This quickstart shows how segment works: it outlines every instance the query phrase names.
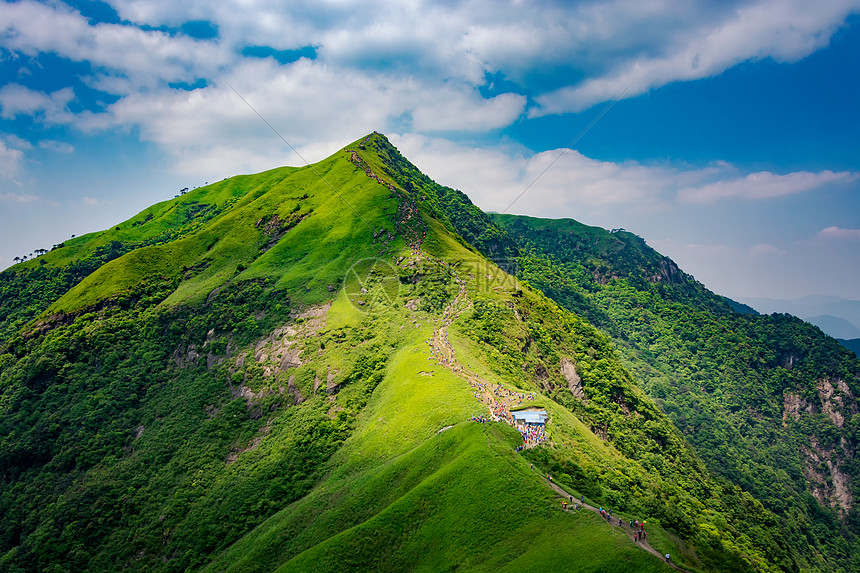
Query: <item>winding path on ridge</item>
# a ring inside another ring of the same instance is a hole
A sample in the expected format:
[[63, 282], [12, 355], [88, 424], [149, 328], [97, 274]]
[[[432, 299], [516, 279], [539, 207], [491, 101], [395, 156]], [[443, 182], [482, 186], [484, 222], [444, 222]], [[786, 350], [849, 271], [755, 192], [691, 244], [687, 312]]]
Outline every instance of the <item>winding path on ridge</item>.
[[[436, 328], [429, 342], [432, 350], [432, 354], [438, 364], [447, 368], [457, 375], [466, 379], [475, 391], [475, 397], [488, 406], [490, 419], [514, 425], [507, 406], [499, 400], [490, 383], [462, 366], [456, 358], [454, 349], [448, 338], [447, 328], [459, 315], [462, 311], [471, 307], [471, 302], [467, 298], [465, 281], [446, 263], [436, 260], [435, 262], [446, 267], [451, 273], [458, 285], [458, 293], [445, 309], [441, 322]], [[665, 557], [648, 543], [646, 537], [637, 541], [634, 533], [631, 538], [637, 546], [665, 562]], [[561, 500], [568, 500], [574, 497], [553, 481], [544, 478], [545, 483], [555, 491]], [[610, 517], [607, 521], [610, 526], [623, 530], [629, 535], [629, 528], [614, 523]], [[600, 515], [598, 508], [585, 503], [575, 502], [584, 508]], [[524, 448], [535, 447], [544, 441], [528, 441], [524, 439]], [[689, 573], [669, 560], [666, 564], [679, 571]], [[568, 512], [575, 510], [572, 506], [567, 508]]]
[[[521, 406], [532, 394], [515, 392], [494, 385], [467, 369], [456, 359], [455, 351], [448, 338], [448, 326], [465, 310], [473, 306], [467, 297], [465, 281], [446, 262], [430, 258], [434, 262], [442, 266], [450, 273], [458, 285], [458, 293], [445, 309], [441, 321], [437, 326], [429, 342], [433, 356], [439, 365], [466, 379], [475, 392], [475, 398], [488, 406], [488, 419], [506, 423], [516, 428], [510, 410], [511, 406]], [[540, 438], [524, 436], [524, 448], [534, 447], [546, 440], [544, 433]]]
[[[448, 338], [448, 326], [465, 310], [473, 306], [466, 293], [466, 283], [449, 264], [422, 251], [421, 246], [427, 232], [426, 226], [421, 220], [415, 199], [400, 192], [395, 186], [376, 175], [355, 150], [347, 149], [351, 162], [364, 171], [367, 176], [386, 186], [398, 200], [398, 210], [395, 224], [396, 228], [416, 256], [428, 258], [451, 273], [458, 285], [457, 295], [446, 307], [441, 320], [429, 341], [432, 354], [439, 365], [447, 368], [457, 375], [466, 379], [474, 390], [476, 399], [488, 405], [489, 419], [506, 423], [516, 427], [505, 399], [513, 405], [521, 406], [526, 397], [532, 395], [508, 391], [499, 385], [495, 388], [487, 381], [463, 367], [456, 358], [455, 351]], [[652, 554], [662, 561], [665, 557], [648, 544], [647, 539], [637, 540], [632, 536], [633, 542], [642, 549]], [[560, 499], [567, 500], [574, 497], [550, 479], [544, 481], [557, 493]], [[523, 448], [532, 448], [547, 440], [545, 435], [533, 440], [524, 437]], [[581, 502], [581, 507], [599, 514], [599, 509]], [[672, 562], [666, 562], [670, 567], [685, 573], [690, 573]], [[611, 517], [607, 523], [628, 533], [623, 525], [613, 524]], [[358, 146], [362, 147], [376, 132], [362, 139]], [[568, 512], [575, 509], [568, 506]], [[441, 432], [452, 426], [446, 426]]]
[[[600, 515], [599, 509], [593, 506], [583, 502], [577, 501], [575, 497], [554, 482], [545, 479], [546, 483], [558, 494], [562, 500], [568, 500], [573, 498], [573, 505], [580, 505], [584, 508]], [[662, 560], [664, 560], [664, 555], [657, 551], [648, 542], [646, 537], [637, 541], [635, 535], [630, 537], [639, 547], [652, 554]], [[611, 526], [622, 530], [629, 534], [630, 528], [623, 524], [619, 525], [610, 517], [607, 521]], [[688, 572], [671, 561], [666, 562], [666, 564], [679, 571], [686, 573]], [[568, 506], [567, 511], [575, 511], [574, 507]]]

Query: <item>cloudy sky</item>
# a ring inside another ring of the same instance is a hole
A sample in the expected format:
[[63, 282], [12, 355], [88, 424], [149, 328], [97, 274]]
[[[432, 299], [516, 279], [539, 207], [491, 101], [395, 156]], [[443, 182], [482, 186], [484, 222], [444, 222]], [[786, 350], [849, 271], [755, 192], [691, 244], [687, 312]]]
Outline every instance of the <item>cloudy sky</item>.
[[601, 2], [476, 0], [471, 2], [194, 0], [21, 1], [0, 3], [0, 266], [71, 236], [105, 228], [184, 188], [286, 164], [303, 164], [229, 87], [240, 93], [307, 159], [315, 162], [372, 130], [384, 131], [408, 158], [440, 183], [463, 190], [483, 209], [548, 217], [572, 217], [585, 223], [635, 232], [715, 291], [734, 297], [792, 298], [814, 293], [860, 298], [860, 0], [785, 0], [696, 2], [664, 0], [624, 0]]

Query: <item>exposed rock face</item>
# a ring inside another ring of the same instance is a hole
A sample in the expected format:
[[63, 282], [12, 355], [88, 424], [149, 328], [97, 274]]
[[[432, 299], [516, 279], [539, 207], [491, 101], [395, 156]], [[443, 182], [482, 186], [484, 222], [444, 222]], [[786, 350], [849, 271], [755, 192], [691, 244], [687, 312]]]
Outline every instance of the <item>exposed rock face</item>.
[[576, 370], [574, 362], [568, 358], [562, 358], [561, 363], [561, 372], [568, 384], [568, 388], [574, 397], [584, 400], [585, 398], [581, 379]]
[[833, 379], [820, 379], [817, 386], [822, 405], [822, 412], [828, 415], [833, 422], [838, 428], [843, 428], [845, 417], [858, 413], [858, 403], [847, 384], [840, 378]]
[[[832, 507], [844, 518], [853, 505], [852, 485], [850, 476], [844, 469], [845, 460], [853, 458], [856, 450], [850, 439], [841, 435], [838, 444], [823, 445], [815, 437], [811, 438], [809, 446], [801, 446], [800, 450], [803, 457], [803, 473], [807, 481], [810, 492], [820, 504]], [[788, 426], [791, 422], [800, 420], [803, 415], [825, 414], [837, 429], [843, 428], [846, 419], [858, 412], [858, 402], [844, 380], [837, 378], [822, 378], [815, 382], [819, 400], [807, 400], [797, 393], [785, 392], [784, 397], [783, 425]]]
[[820, 504], [829, 506], [837, 510], [843, 518], [853, 506], [850, 476], [842, 470], [840, 451], [833, 448], [823, 448], [813, 436], [810, 442], [810, 448], [802, 447], [801, 451], [804, 457], [803, 473], [809, 484], [811, 493]]
[[201, 355], [197, 352], [197, 348], [195, 344], [191, 344], [186, 347], [182, 345], [175, 350], [173, 356], [173, 360], [178, 368], [184, 368], [197, 365], [195, 364]]
[[800, 420], [801, 412], [812, 413], [814, 412], [814, 406], [805, 400], [798, 394], [787, 392], [784, 395], [784, 402], [783, 425], [787, 427], [789, 418], [795, 421]]
[[326, 392], [330, 394], [335, 393], [340, 389], [340, 384], [335, 382], [335, 380], [338, 372], [329, 367], [327, 372], [326, 383]]
[[269, 336], [261, 340], [257, 344], [254, 351], [254, 359], [263, 366], [263, 372], [265, 376], [272, 376], [302, 365], [301, 354], [304, 340], [315, 335], [326, 325], [325, 318], [331, 304], [327, 304], [310, 308], [300, 314], [294, 315], [298, 322], [277, 329]]
[[293, 395], [296, 405], [304, 401], [304, 398], [299, 390], [295, 384], [295, 376], [290, 376], [288, 383], [288, 391]]

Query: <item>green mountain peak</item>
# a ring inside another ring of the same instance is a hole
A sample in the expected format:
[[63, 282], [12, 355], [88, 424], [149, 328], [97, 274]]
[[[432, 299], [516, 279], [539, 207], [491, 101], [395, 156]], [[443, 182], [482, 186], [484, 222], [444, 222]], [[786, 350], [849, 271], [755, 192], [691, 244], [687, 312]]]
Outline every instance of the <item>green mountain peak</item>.
[[[631, 233], [587, 227], [571, 220], [554, 221], [482, 213], [464, 193], [434, 183], [399, 153], [384, 135], [373, 132], [314, 165], [233, 177], [162, 202], [107, 230], [81, 236], [0, 276], [0, 568], [12, 571], [74, 570], [211, 571], [400, 570], [669, 570], [664, 554], [685, 571], [849, 570], [855, 563], [857, 514], [850, 484], [860, 482], [851, 454], [857, 439], [858, 362], [790, 317], [742, 315]], [[515, 413], [526, 410], [537, 425], [516, 427]]]

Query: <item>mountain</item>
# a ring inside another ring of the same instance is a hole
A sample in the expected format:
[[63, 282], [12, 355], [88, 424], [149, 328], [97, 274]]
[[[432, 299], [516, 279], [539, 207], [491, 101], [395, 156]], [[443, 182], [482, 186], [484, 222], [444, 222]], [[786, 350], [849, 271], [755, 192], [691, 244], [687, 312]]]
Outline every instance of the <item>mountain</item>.
[[[858, 361], [833, 340], [793, 317], [741, 314], [630, 233], [605, 231], [574, 222], [485, 215], [463, 193], [437, 185], [401, 156], [384, 136], [374, 132], [315, 165], [230, 178], [153, 206], [105, 231], [79, 237], [0, 274], [0, 570], [16, 571], [583, 570], [666, 571], [665, 553], [687, 571], [826, 571], [857, 568], [857, 521], [853, 484], [860, 483], [854, 457], [840, 452], [857, 446]], [[546, 434], [532, 430], [530, 443], [504, 419], [523, 406], [547, 411]], [[561, 495], [614, 511], [611, 522], [588, 510], [563, 511]], [[648, 539], [636, 541], [615, 520], [647, 519]]]
[[860, 336], [860, 301], [848, 300], [840, 297], [819, 295], [812, 295], [792, 300], [759, 298], [746, 298], [742, 301], [763, 313], [789, 313], [804, 319], [818, 326], [826, 333], [836, 338], [854, 338]]
[[853, 352], [860, 358], [860, 338], [851, 339], [847, 340], [843, 339], [837, 339], [841, 344]]
[[835, 338], [851, 339], [852, 338], [860, 338], [860, 329], [848, 320], [830, 315], [820, 315], [816, 316], [805, 317], [806, 321], [817, 326], [824, 332]]

